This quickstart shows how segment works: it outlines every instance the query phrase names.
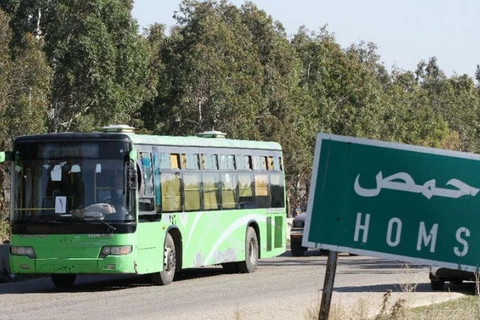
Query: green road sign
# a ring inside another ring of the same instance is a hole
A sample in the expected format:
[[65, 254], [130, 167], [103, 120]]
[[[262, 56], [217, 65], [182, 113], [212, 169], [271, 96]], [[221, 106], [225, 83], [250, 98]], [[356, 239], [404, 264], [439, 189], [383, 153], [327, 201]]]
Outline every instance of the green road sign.
[[471, 271], [476, 271], [480, 263], [480, 155], [333, 135], [319, 134], [317, 140], [303, 246], [347, 252], [440, 266]]

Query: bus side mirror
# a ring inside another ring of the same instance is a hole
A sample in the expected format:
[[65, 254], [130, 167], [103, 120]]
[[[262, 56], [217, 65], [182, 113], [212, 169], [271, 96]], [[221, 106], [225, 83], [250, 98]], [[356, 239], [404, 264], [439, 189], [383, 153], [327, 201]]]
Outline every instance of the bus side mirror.
[[138, 152], [136, 149], [132, 149], [128, 154], [130, 162], [129, 162], [127, 174], [128, 182], [128, 189], [133, 190], [137, 189], [138, 185], [138, 179], [137, 174], [136, 174], [134, 165], [136, 162], [138, 158]]
[[1, 151], [0, 154], [0, 163], [2, 163], [6, 161], [11, 161], [13, 158], [13, 153], [10, 151]]
[[129, 159], [133, 161], [134, 163], [138, 158], [138, 154], [137, 150], [134, 149], [130, 151], [129, 154]]
[[130, 190], [134, 190], [137, 189], [138, 181], [137, 175], [134, 168], [133, 164], [130, 164], [128, 167], [128, 173], [127, 171], [128, 179], [128, 187]]

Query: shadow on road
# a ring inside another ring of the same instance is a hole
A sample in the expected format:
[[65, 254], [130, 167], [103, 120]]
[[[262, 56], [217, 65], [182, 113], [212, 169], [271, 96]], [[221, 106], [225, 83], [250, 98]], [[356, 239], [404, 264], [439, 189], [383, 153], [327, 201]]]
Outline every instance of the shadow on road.
[[[148, 275], [137, 276], [133, 275], [101, 275], [97, 276], [86, 275], [77, 277], [77, 281], [72, 288], [65, 290], [56, 288], [49, 277], [32, 278], [27, 281], [17, 281], [0, 284], [0, 294], [48, 293], [69, 292], [106, 292], [141, 287], [149, 287], [153, 286]], [[408, 273], [408, 269], [415, 273], [426, 271], [426, 266], [407, 265], [405, 263], [365, 256], [350, 256], [346, 254], [340, 254], [338, 259], [337, 274], [349, 274], [370, 275], [374, 278], [376, 274], [392, 274], [393, 268]], [[304, 257], [293, 257], [289, 250], [280, 256], [272, 259], [260, 259], [259, 267], [271, 267], [300, 266], [325, 268], [327, 257], [321, 254], [319, 250], [308, 250]], [[226, 276], [221, 266], [187, 269], [177, 274], [174, 281], [177, 283], [186, 280], [192, 280], [210, 277], [212, 278]], [[396, 292], [402, 291], [402, 284], [395, 283], [381, 285], [363, 286], [352, 286], [334, 287], [334, 291], [341, 292], [385, 292], [389, 290]], [[467, 294], [475, 294], [475, 284], [467, 282], [461, 285], [455, 285], [447, 282], [444, 291], [460, 292]], [[420, 283], [415, 286], [415, 292], [433, 292], [429, 283]]]
[[[0, 285], [0, 294], [48, 293], [69, 292], [103, 292], [128, 289], [137, 287], [148, 286], [153, 286], [148, 275], [100, 275], [96, 276], [90, 275], [78, 275], [75, 283], [71, 288], [65, 289], [56, 288], [48, 276], [44, 277], [32, 278], [22, 281], [16, 281], [8, 283], [4, 283]], [[180, 282], [186, 280], [217, 276], [225, 274], [222, 267], [206, 267], [200, 268], [188, 269], [176, 274], [174, 282]]]
[[[360, 292], [385, 292], [390, 289], [393, 292], [406, 292], [403, 289], [404, 285], [400, 284], [395, 284], [391, 283], [393, 284], [389, 284], [366, 286], [355, 286], [333, 287], [335, 292], [351, 293]], [[456, 285], [452, 284], [446, 284], [444, 290], [440, 291], [433, 291], [429, 283], [418, 283], [411, 292], [457, 292], [466, 294], [471, 295], [475, 295], [475, 283], [471, 282], [472, 283], [465, 283]]]
[[[393, 269], [409, 269], [416, 271], [427, 268], [426, 266], [420, 265], [408, 264], [408, 263], [366, 256], [351, 256], [345, 253], [339, 253], [337, 265], [347, 266], [351, 266], [355, 268], [351, 273], [358, 273], [358, 269], [362, 269], [366, 273], [375, 270], [375, 273], [391, 273]], [[328, 258], [327, 255], [321, 253], [320, 250], [308, 250], [303, 257], [293, 257], [289, 249], [285, 253], [276, 258], [265, 260], [260, 260], [260, 265], [269, 266], [300, 265], [325, 266]], [[348, 270], [341, 271], [337, 270], [338, 273], [349, 274]]]

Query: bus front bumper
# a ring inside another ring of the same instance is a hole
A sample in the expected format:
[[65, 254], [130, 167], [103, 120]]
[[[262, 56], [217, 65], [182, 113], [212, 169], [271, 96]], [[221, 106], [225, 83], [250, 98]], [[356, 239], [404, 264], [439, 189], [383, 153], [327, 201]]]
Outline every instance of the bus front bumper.
[[103, 258], [89, 259], [85, 258], [53, 259], [34, 259], [24, 256], [18, 256], [10, 255], [10, 272], [13, 274], [126, 274], [133, 274], [137, 273], [136, 262], [133, 257], [123, 256], [115, 256]]

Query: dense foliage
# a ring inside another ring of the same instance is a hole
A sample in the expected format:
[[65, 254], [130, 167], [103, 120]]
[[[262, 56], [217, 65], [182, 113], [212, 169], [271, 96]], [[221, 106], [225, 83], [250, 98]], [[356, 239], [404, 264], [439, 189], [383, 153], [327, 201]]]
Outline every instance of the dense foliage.
[[[0, 0], [0, 150], [8, 149], [14, 137], [28, 133], [97, 130], [103, 125], [121, 123], [132, 125], [141, 133], [191, 135], [203, 130], [223, 130], [230, 138], [273, 140], [281, 143], [284, 148], [289, 196], [292, 207], [305, 206], [316, 133], [323, 132], [472, 152], [480, 152], [480, 68], [476, 66], [476, 80], [466, 75], [445, 76], [434, 57], [419, 62], [416, 70], [385, 69], [373, 43], [359, 43], [343, 49], [325, 28], [312, 32], [302, 27], [289, 39], [282, 25], [249, 1], [239, 8], [224, 0], [208, 1], [184, 0], [175, 16], [177, 22], [168, 34], [164, 25], [156, 24], [139, 34], [137, 22], [131, 16], [133, 0], [46, 0], [34, 1]], [[7, 169], [4, 165], [0, 170], [0, 211], [5, 215], [8, 196]]]

